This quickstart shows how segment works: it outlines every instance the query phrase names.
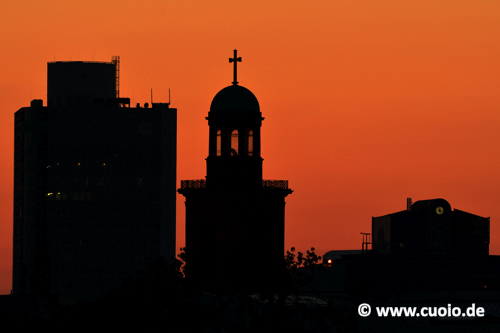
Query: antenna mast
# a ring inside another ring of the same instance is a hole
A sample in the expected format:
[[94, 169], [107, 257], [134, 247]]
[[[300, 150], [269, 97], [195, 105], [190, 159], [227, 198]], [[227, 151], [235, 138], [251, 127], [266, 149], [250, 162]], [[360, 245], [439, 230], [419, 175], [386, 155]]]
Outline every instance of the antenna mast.
[[119, 98], [119, 80], [120, 62], [120, 56], [112, 56], [112, 63], [115, 64], [116, 70], [116, 89], [115, 87], [116, 94], [116, 98]]

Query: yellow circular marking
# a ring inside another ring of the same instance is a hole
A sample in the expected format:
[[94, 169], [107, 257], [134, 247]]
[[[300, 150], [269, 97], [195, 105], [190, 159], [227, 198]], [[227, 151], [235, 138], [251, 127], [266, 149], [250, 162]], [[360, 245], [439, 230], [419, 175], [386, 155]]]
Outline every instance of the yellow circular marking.
[[438, 215], [442, 215], [444, 212], [444, 211], [443, 207], [440, 206], [436, 208], [436, 212]]

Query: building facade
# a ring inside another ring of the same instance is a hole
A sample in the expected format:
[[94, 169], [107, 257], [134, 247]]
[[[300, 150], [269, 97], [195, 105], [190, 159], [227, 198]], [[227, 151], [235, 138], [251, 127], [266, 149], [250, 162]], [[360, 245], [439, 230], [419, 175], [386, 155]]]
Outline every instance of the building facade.
[[207, 179], [182, 181], [178, 192], [186, 197], [186, 275], [189, 280], [205, 289], [247, 290], [260, 288], [279, 274], [283, 267], [285, 208], [285, 197], [292, 192], [288, 187], [288, 181], [266, 180], [262, 179], [261, 135], [262, 115], [258, 101], [254, 94], [246, 88], [239, 85], [236, 79], [236, 63], [242, 59], [235, 56], [229, 60], [235, 63], [233, 84], [221, 90], [213, 99], [207, 119], [209, 126], [209, 154], [207, 158]]
[[43, 106], [43, 100], [33, 100], [30, 107], [23, 107], [15, 113], [14, 224], [13, 293], [42, 296], [57, 295], [62, 303], [69, 303], [94, 299], [115, 288], [120, 288], [122, 282], [135, 276], [162, 256], [168, 259], [175, 256], [176, 110], [162, 103], [143, 108], [131, 108], [129, 98], [119, 98], [119, 58], [109, 63], [83, 62], [54, 62], [48, 64], [48, 106]]
[[[455, 209], [444, 199], [423, 200], [412, 203], [408, 197], [407, 210], [372, 218], [372, 251], [330, 251], [324, 255], [324, 277], [316, 287], [316, 291], [321, 289], [338, 292], [346, 292], [357, 299], [387, 299], [410, 292], [423, 293], [437, 301], [444, 296], [443, 292], [456, 293], [466, 292], [459, 297], [470, 297], [470, 292], [487, 292], [500, 290], [500, 256], [489, 255], [490, 219]], [[445, 298], [440, 301], [450, 301]]]
[[490, 220], [486, 217], [482, 217], [456, 209], [452, 210], [451, 205], [444, 199], [419, 200], [412, 204], [408, 202], [406, 210], [384, 216], [372, 218], [372, 230], [373, 250], [381, 254], [435, 254], [475, 256], [489, 254], [490, 228]]

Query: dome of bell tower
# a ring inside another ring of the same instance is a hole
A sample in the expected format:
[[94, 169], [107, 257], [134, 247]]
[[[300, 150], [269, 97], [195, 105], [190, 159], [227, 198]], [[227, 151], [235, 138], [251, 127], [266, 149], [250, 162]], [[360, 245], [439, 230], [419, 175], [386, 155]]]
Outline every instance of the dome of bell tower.
[[260, 112], [260, 108], [258, 100], [252, 92], [246, 88], [239, 85], [234, 84], [227, 87], [218, 92], [212, 101], [210, 108], [210, 112]]

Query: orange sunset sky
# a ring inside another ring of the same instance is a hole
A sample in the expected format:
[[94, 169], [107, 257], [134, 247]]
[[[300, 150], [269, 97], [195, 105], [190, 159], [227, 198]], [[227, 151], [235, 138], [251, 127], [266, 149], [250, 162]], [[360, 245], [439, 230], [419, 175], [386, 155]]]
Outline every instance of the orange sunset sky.
[[[454, 208], [491, 218], [490, 255], [500, 253], [500, 1], [416, 0], [233, 1], [225, 0], [201, 1], [130, 0], [96, 1], [17, 0], [0, 2], [0, 43], [2, 51], [0, 66], [0, 129], [2, 158], [0, 168], [0, 294], [10, 293], [12, 262], [13, 127], [14, 112], [36, 98], [46, 100], [46, 63], [54, 60], [110, 61], [113, 54], [121, 57], [120, 96], [131, 98], [131, 104], [150, 102], [151, 88], [156, 102], [167, 102], [170, 87], [172, 107], [178, 108], [178, 180], [205, 178], [208, 149], [208, 127], [206, 117], [212, 99], [218, 91], [232, 82], [232, 66], [228, 61], [236, 47], [243, 61], [238, 67], [238, 81], [257, 96], [265, 119], [262, 129], [262, 152], [265, 179], [288, 179], [293, 192], [286, 200], [286, 247], [304, 251], [313, 246], [321, 256], [329, 250], [361, 249], [361, 232], [371, 232], [371, 218], [405, 209], [407, 196], [415, 200], [445, 198]], [[184, 246], [184, 197], [177, 195], [177, 248]]]

